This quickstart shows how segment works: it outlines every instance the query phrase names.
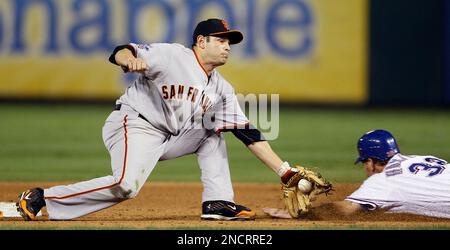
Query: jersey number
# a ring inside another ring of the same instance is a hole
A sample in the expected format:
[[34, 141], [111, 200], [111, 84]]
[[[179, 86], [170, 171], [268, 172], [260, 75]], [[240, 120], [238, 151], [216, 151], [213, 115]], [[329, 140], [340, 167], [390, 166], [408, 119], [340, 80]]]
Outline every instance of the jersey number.
[[429, 162], [427, 163], [417, 163], [413, 164], [409, 167], [409, 171], [414, 174], [416, 174], [420, 171], [427, 171], [429, 172], [427, 176], [428, 177], [430, 177], [441, 174], [445, 169], [445, 165], [448, 163], [446, 161], [436, 158], [425, 158], [425, 161]]

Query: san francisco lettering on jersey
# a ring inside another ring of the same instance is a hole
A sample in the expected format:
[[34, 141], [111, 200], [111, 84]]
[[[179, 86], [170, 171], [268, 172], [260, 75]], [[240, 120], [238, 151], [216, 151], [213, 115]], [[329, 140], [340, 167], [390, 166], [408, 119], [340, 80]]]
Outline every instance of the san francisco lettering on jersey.
[[[161, 86], [161, 90], [162, 96], [164, 100], [181, 99], [189, 100], [193, 103], [195, 103], [197, 99], [198, 93], [200, 92], [199, 89], [195, 88], [196, 87], [189, 86], [189, 88], [182, 84], [172, 84], [170, 85], [163, 85]], [[202, 108], [203, 113], [204, 113], [212, 107], [212, 102], [210, 98], [202, 91], [200, 102], [200, 104]], [[186, 93], [185, 91], [186, 87], [187, 88], [187, 89]]]

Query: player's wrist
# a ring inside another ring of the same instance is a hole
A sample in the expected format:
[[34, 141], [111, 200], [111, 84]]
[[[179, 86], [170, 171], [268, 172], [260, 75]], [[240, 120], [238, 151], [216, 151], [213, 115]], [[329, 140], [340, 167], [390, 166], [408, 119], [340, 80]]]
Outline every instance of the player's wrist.
[[282, 163], [282, 164], [277, 171], [276, 170], [278, 176], [283, 177], [286, 173], [291, 172], [295, 172], [299, 171], [295, 168], [290, 167], [290, 164], [286, 161]]

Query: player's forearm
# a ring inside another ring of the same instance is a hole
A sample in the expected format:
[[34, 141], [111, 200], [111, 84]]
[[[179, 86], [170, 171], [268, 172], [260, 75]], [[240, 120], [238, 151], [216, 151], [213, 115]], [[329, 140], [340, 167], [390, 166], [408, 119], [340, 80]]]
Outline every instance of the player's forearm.
[[279, 157], [271, 148], [268, 142], [266, 141], [258, 141], [248, 145], [249, 150], [260, 160], [267, 166], [272, 169], [276, 174], [277, 172], [283, 163], [283, 162]]
[[135, 58], [130, 50], [126, 48], [123, 49], [119, 51], [115, 54], [115, 60], [118, 65], [126, 67], [127, 66], [129, 61]]
[[360, 205], [357, 203], [352, 202], [345, 200], [341, 201], [337, 201], [332, 203], [337, 212], [343, 215], [348, 216], [353, 215], [359, 212], [361, 212], [363, 211], [361, 205]]

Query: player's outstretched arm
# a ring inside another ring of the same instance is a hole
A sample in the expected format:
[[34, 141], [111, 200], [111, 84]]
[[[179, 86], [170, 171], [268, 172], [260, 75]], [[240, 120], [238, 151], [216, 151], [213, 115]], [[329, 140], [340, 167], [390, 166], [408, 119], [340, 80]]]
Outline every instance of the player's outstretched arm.
[[277, 174], [279, 170], [283, 163], [283, 162], [280, 158], [272, 149], [267, 141], [258, 141], [256, 142], [252, 142], [254, 143], [248, 145], [249, 150], [260, 160], [267, 166], [272, 169]]
[[337, 201], [330, 203], [331, 205], [337, 213], [342, 215], [349, 216], [363, 211], [363, 210], [360, 204], [352, 202], [345, 200], [341, 201]]
[[120, 50], [115, 54], [114, 58], [117, 64], [127, 71], [128, 72], [133, 72], [144, 73], [148, 66], [147, 65], [145, 61], [141, 58], [136, 58], [133, 54], [128, 48], [125, 48]]
[[[345, 201], [338, 201], [327, 203], [322, 204], [318, 206], [312, 208], [312, 211], [332, 211], [336, 214], [346, 216], [350, 216], [363, 211], [362, 207], [359, 204], [344, 200]], [[270, 216], [276, 218], [290, 219], [293, 218], [289, 213], [288, 209], [284, 208], [263, 208], [263, 211]]]
[[247, 128], [243, 129], [224, 129], [221, 131], [230, 131], [240, 140], [247, 146], [252, 153], [268, 167], [274, 171], [277, 175], [281, 177], [281, 181], [285, 183], [292, 178], [291, 177], [298, 171], [296, 168], [291, 168], [288, 162], [283, 162], [280, 158], [272, 149], [260, 131], [250, 124]]

